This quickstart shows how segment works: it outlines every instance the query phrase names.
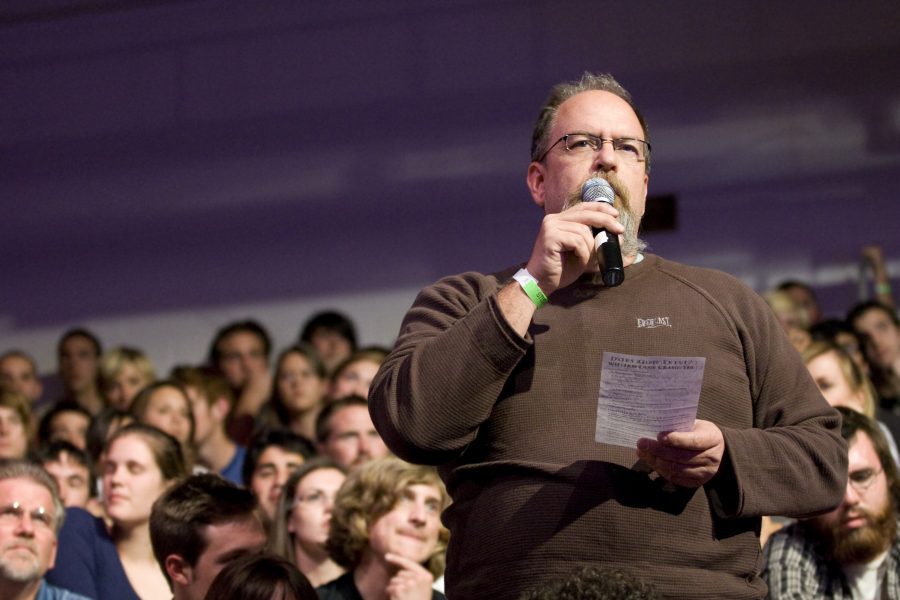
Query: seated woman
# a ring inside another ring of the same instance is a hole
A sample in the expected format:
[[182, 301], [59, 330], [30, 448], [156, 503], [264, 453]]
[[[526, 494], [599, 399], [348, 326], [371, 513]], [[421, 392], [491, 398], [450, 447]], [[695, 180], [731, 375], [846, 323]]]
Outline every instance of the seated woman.
[[104, 494], [102, 502], [110, 525], [78, 508], [68, 509], [59, 537], [55, 568], [47, 573], [46, 578], [49, 583], [98, 600], [167, 600], [171, 598], [171, 590], [153, 554], [149, 531], [149, 520], [152, 504], [176, 479], [188, 475], [179, 442], [171, 436], [153, 427], [134, 424], [118, 430], [110, 439], [105, 451], [101, 470]]
[[30, 400], [22, 393], [10, 391], [0, 391], [0, 444], [0, 459], [22, 459], [26, 457], [33, 426]]
[[812, 343], [802, 354], [806, 366], [823, 395], [831, 406], [843, 406], [859, 412], [876, 421], [883, 432], [890, 446], [895, 462], [899, 461], [895, 438], [900, 434], [900, 418], [877, 405], [874, 387], [850, 355], [841, 347], [829, 342], [818, 341]]
[[318, 600], [315, 590], [302, 573], [289, 561], [279, 556], [268, 554], [254, 554], [242, 557], [231, 562], [215, 577], [206, 595], [205, 600], [239, 599], [244, 600]]
[[188, 394], [180, 384], [172, 380], [162, 380], [151, 384], [140, 391], [134, 400], [130, 411], [136, 422], [153, 426], [175, 437], [181, 445], [189, 471], [193, 464], [193, 442], [195, 426], [193, 410]]
[[138, 349], [127, 347], [117, 347], [105, 353], [101, 358], [99, 364], [100, 386], [108, 406], [127, 411], [138, 392], [156, 379], [155, 371], [153, 365], [144, 352]]
[[443, 573], [449, 532], [440, 521], [440, 513], [450, 502], [443, 484], [433, 468], [409, 464], [392, 457], [370, 461], [351, 473], [339, 491], [334, 506], [327, 546], [334, 560], [348, 569], [348, 573], [316, 589], [321, 600], [384, 600], [395, 597], [402, 597], [408, 600], [438, 600], [446, 597], [433, 589], [434, 579]]
[[264, 408], [260, 418], [264, 425], [284, 427], [311, 440], [315, 440], [315, 427], [316, 419], [322, 404], [327, 385], [327, 378], [325, 366], [313, 347], [306, 344], [298, 344], [283, 351], [277, 359], [274, 377], [273, 393], [269, 407]]
[[284, 486], [272, 530], [271, 550], [294, 563], [315, 587], [331, 581], [343, 574], [345, 570], [332, 560], [325, 546], [328, 537], [333, 506], [337, 492], [346, 478], [346, 469], [329, 459], [317, 458], [302, 465], [293, 473]]

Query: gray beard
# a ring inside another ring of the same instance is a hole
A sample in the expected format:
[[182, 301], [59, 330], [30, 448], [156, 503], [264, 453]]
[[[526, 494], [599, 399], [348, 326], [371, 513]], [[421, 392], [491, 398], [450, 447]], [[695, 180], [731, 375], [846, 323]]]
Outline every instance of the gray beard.
[[[614, 173], [608, 173], [604, 176], [599, 173], [594, 173], [590, 178], [599, 177], [608, 181], [616, 194], [615, 207], [619, 212], [618, 220], [625, 228], [625, 232], [621, 234], [620, 247], [623, 256], [635, 256], [646, 248], [648, 244], [638, 237], [640, 218], [632, 211], [629, 192], [619, 181]], [[582, 202], [581, 197], [581, 187], [571, 194], [564, 204], [563, 210], [567, 209]]]
[[35, 555], [28, 560], [19, 559], [12, 562], [5, 557], [0, 560], [0, 573], [4, 579], [20, 583], [27, 583], [41, 578], [38, 559]]

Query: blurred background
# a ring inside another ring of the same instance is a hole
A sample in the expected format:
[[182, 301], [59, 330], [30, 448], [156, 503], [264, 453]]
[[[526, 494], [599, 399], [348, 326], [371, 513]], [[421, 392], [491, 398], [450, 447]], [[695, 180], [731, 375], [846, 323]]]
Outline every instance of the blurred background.
[[202, 359], [215, 328], [232, 319], [256, 317], [271, 330], [279, 348], [295, 339], [302, 322], [315, 310], [336, 307], [356, 319], [362, 344], [390, 344], [417, 290], [442, 276], [467, 270], [494, 271], [527, 259], [541, 217], [524, 184], [533, 121], [551, 86], [588, 70], [612, 72], [634, 96], [649, 122], [653, 149], [650, 249], [667, 258], [728, 271], [762, 292], [789, 276], [813, 284], [827, 315], [842, 315], [859, 297], [860, 248], [880, 243], [896, 288], [900, 269], [900, 3], [861, 1], [690, 1], [484, 0], [204, 1], [2, 0], [0, 9], [0, 349], [19, 347], [34, 356], [43, 372], [55, 369], [55, 341], [68, 326], [83, 325], [97, 332], [107, 347], [126, 342], [144, 348], [162, 372], [174, 363]]

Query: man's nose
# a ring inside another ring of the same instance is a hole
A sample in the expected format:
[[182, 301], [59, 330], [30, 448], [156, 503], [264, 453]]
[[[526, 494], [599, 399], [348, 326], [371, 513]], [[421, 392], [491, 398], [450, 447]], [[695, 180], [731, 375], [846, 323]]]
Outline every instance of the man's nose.
[[595, 152], [593, 162], [594, 171], [601, 171], [605, 172], [617, 168], [617, 156], [613, 147], [613, 143], [608, 140], [602, 140], [599, 147]]

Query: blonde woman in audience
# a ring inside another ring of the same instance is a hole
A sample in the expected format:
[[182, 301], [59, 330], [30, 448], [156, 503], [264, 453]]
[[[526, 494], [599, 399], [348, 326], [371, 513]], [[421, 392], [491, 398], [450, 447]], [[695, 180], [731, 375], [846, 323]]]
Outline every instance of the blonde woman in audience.
[[273, 552], [290, 560], [310, 581], [314, 587], [332, 581], [344, 573], [344, 569], [331, 558], [325, 546], [328, 537], [333, 506], [337, 492], [346, 479], [346, 469], [327, 458], [316, 458], [302, 465], [291, 475], [284, 487], [273, 525], [270, 547]]
[[350, 474], [338, 493], [334, 505], [327, 547], [333, 559], [348, 570], [343, 576], [317, 589], [321, 600], [377, 600], [396, 597], [411, 600], [436, 600], [446, 598], [443, 594], [432, 589], [435, 579], [443, 574], [449, 532], [441, 523], [440, 514], [449, 503], [448, 495], [434, 468], [411, 464], [392, 457], [369, 462]]
[[180, 444], [171, 436], [154, 427], [134, 423], [119, 430], [111, 438], [105, 450], [101, 468], [103, 493], [102, 504], [107, 516], [107, 523], [78, 508], [69, 508], [59, 539], [55, 568], [47, 574], [47, 581], [97, 600], [169, 600], [173, 595], [154, 555], [149, 530], [151, 508], [155, 500], [178, 479], [188, 474]]
[[311, 440], [315, 440], [315, 424], [328, 383], [324, 364], [312, 346], [302, 343], [283, 350], [277, 359], [274, 380], [274, 390], [268, 414], [266, 425], [276, 425], [284, 427]]
[[849, 354], [839, 346], [829, 342], [818, 341], [812, 343], [802, 354], [806, 366], [823, 395], [830, 405], [837, 407], [842, 406], [863, 414], [877, 422], [889, 444], [894, 460], [898, 461], [898, 452], [894, 434], [900, 431], [900, 419], [891, 413], [880, 409], [877, 404], [877, 396], [871, 383]]
[[0, 391], [0, 459], [21, 459], [25, 458], [32, 433], [33, 423], [31, 412], [31, 404], [28, 398], [22, 393], [9, 391]]
[[801, 352], [808, 346], [811, 341], [809, 330], [811, 322], [807, 311], [785, 290], [775, 290], [764, 294], [764, 298], [774, 313], [793, 346]]
[[153, 365], [149, 359], [141, 350], [124, 346], [112, 349], [101, 357], [99, 365], [101, 388], [108, 404], [120, 410], [128, 410], [132, 402], [139, 391], [157, 379]]

